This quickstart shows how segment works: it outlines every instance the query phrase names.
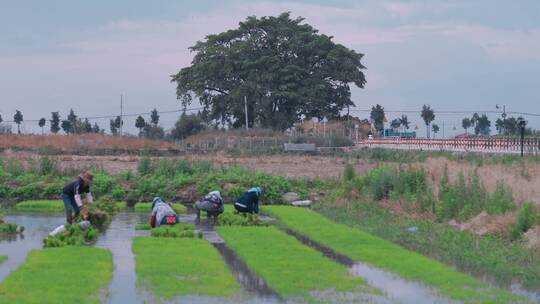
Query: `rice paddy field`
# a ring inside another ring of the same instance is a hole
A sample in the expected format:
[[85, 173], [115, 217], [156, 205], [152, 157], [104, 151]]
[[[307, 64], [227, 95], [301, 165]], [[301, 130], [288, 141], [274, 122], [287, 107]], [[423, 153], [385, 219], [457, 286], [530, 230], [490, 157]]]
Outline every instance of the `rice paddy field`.
[[[20, 202], [10, 211], [5, 212], [4, 221], [26, 227], [23, 234], [0, 237], [0, 303], [470, 303], [535, 303], [538, 299], [534, 295], [521, 293], [498, 287], [459, 271], [454, 268], [358, 229], [335, 222], [310, 209], [288, 206], [262, 206], [262, 216], [246, 216], [235, 213], [229, 204], [216, 223], [203, 217], [199, 222], [189, 208], [179, 204], [174, 205], [182, 222], [174, 226], [150, 227], [147, 222], [151, 205], [147, 203], [137, 203], [134, 208], [127, 208], [125, 203], [99, 202], [94, 208], [110, 215], [107, 222], [97, 235], [88, 236], [92, 231], [74, 225], [58, 236], [58, 243], [51, 242], [48, 233], [63, 222], [63, 202], [54, 200], [33, 200]], [[43, 246], [43, 239], [50, 240], [44, 244], [61, 244], [60, 247]], [[80, 237], [80, 242], [69, 240]]]

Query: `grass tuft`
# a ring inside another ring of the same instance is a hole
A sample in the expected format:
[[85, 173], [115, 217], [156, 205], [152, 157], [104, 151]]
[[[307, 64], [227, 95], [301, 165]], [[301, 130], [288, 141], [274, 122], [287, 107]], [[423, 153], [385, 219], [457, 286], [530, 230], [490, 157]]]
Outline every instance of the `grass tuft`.
[[21, 202], [16, 205], [16, 210], [22, 211], [33, 212], [60, 212], [64, 211], [64, 206], [63, 201], [59, 200], [30, 200]]

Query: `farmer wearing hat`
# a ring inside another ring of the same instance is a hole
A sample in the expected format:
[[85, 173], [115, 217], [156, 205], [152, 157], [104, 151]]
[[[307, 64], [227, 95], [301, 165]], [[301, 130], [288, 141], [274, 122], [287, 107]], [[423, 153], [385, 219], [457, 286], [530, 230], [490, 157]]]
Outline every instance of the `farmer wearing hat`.
[[260, 187], [253, 187], [243, 194], [234, 204], [236, 210], [241, 213], [257, 213], [258, 215], [259, 209], [259, 198], [262, 191]]
[[62, 196], [66, 213], [66, 220], [68, 224], [72, 224], [73, 218], [78, 216], [80, 214], [83, 204], [81, 196], [84, 193], [86, 193], [86, 199], [88, 204], [93, 204], [93, 198], [89, 188], [92, 186], [93, 180], [93, 175], [89, 172], [85, 171], [80, 174], [77, 178], [65, 186], [63, 190]]

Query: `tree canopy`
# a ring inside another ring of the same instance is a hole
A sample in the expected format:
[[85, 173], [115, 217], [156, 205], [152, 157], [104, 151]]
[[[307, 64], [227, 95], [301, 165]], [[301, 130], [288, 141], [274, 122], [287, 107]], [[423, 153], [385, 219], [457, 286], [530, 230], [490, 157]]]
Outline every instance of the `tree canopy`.
[[54, 134], [58, 133], [58, 132], [60, 129], [60, 117], [59, 112], [52, 112], [51, 114], [50, 127], [50, 131]]
[[203, 123], [199, 114], [189, 114], [183, 113], [176, 123], [174, 129], [171, 130], [171, 137], [175, 139], [183, 139], [187, 137], [198, 133], [204, 129], [205, 127]]
[[205, 41], [199, 41], [189, 49], [195, 54], [192, 64], [172, 76], [172, 81], [177, 83], [177, 96], [185, 108], [197, 98], [204, 109], [202, 115], [207, 122], [214, 122], [235, 127], [245, 126], [244, 97], [247, 101], [248, 124], [283, 130], [290, 127], [302, 117], [309, 118], [338, 117], [342, 109], [355, 105], [351, 99], [350, 84], [363, 88], [366, 82], [362, 70], [366, 68], [360, 62], [363, 55], [332, 41], [332, 37], [320, 33], [301, 18], [291, 19], [290, 13], [283, 13], [276, 17], [249, 17], [239, 24], [238, 28], [217, 34], [207, 36]]
[[22, 133], [21, 132], [20, 129], [20, 125], [23, 120], [23, 115], [20, 110], [16, 110], [16, 113], [14, 115], [14, 121], [17, 125], [18, 129], [18, 134]]

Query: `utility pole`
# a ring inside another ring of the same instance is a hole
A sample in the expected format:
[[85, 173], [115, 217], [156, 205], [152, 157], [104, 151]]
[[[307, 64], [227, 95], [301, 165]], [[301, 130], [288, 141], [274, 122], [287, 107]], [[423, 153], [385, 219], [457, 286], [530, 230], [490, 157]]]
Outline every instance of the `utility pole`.
[[249, 129], [248, 124], [248, 118], [247, 101], [247, 96], [244, 96], [245, 106], [245, 126], [247, 131]]
[[119, 133], [121, 137], [122, 135], [123, 118], [123, 94], [121, 94], [120, 109], [120, 124]]
[[518, 124], [520, 128], [520, 139], [521, 157], [523, 157], [524, 151], [524, 139], [525, 129], [527, 122], [524, 120], [519, 120]]
[[442, 125], [442, 138], [445, 139], [445, 123], [443, 120]]

